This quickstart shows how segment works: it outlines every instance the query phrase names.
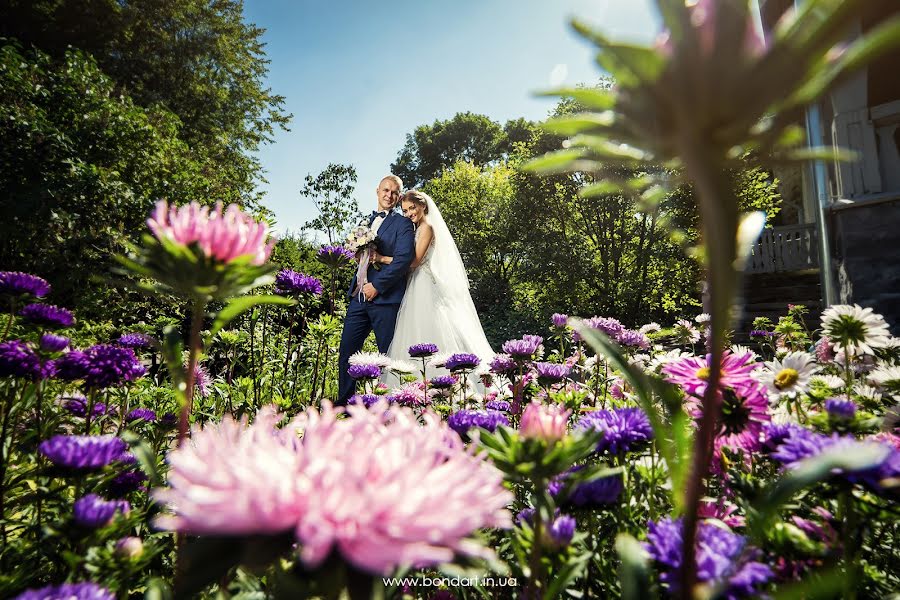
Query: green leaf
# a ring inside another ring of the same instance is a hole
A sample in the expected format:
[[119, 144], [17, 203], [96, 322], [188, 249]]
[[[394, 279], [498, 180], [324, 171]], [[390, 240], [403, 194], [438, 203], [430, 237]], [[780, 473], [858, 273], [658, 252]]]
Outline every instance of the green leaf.
[[285, 297], [274, 295], [249, 295], [230, 299], [222, 310], [217, 314], [207, 337], [207, 344], [212, 341], [216, 334], [232, 320], [244, 312], [255, 306], [267, 304], [272, 305], [295, 305], [296, 301]]
[[824, 147], [806, 148], [795, 149], [778, 156], [779, 159], [802, 162], [818, 160], [826, 161], [855, 162], [860, 159], [859, 153], [851, 150], [829, 146]]
[[649, 85], [656, 81], [666, 64], [666, 59], [657, 51], [648, 47], [611, 41], [602, 34], [586, 24], [576, 19], [572, 21], [572, 26], [579, 34], [588, 39], [600, 48], [598, 63], [611, 74], [619, 85], [630, 87], [640, 84]]
[[633, 536], [626, 534], [621, 534], [616, 537], [615, 546], [621, 562], [619, 569], [619, 578], [622, 588], [622, 600], [644, 600], [655, 597], [651, 592], [651, 584], [650, 571], [645, 551]]
[[573, 99], [580, 104], [588, 108], [598, 110], [607, 110], [612, 108], [615, 104], [616, 99], [613, 91], [594, 88], [557, 88], [559, 89], [545, 91], [537, 94], [543, 96], [551, 96], [568, 97]]
[[615, 119], [615, 114], [611, 111], [606, 111], [601, 113], [589, 113], [587, 112], [552, 118], [542, 124], [542, 128], [548, 132], [562, 135], [569, 136], [599, 128], [605, 128], [614, 123]]
[[522, 168], [527, 171], [545, 174], [550, 173], [566, 172], [579, 159], [584, 157], [585, 153], [583, 149], [564, 149], [545, 154], [537, 158], [530, 160], [523, 164]]

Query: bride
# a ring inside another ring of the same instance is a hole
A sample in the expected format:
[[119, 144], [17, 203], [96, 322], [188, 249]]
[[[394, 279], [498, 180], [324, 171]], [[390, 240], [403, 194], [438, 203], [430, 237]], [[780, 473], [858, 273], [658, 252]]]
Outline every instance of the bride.
[[[456, 244], [433, 199], [422, 191], [412, 190], [405, 193], [401, 200], [403, 214], [412, 221], [415, 229], [415, 254], [405, 294], [400, 307], [393, 339], [387, 354], [394, 360], [409, 360], [408, 347], [420, 343], [432, 343], [437, 345], [440, 353], [471, 353], [480, 357], [483, 365], [495, 355], [485, 336], [470, 294], [468, 277]], [[393, 258], [376, 254], [373, 260], [388, 265]], [[435, 374], [429, 369], [429, 378]]]

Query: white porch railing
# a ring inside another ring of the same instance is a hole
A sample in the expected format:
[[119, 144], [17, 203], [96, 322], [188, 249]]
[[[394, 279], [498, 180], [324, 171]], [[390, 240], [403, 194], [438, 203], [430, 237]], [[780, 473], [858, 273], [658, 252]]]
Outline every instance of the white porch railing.
[[813, 224], [800, 224], [802, 225], [781, 226], [765, 229], [752, 249], [747, 265], [746, 272], [751, 273], [765, 273], [793, 271], [817, 268], [819, 264], [816, 237], [816, 231]]

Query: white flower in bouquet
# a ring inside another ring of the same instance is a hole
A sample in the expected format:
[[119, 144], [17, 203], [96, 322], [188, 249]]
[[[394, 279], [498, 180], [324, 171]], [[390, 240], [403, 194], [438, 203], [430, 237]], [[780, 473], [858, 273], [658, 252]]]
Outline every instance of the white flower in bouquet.
[[353, 229], [348, 236], [345, 243], [345, 248], [355, 253], [357, 253], [374, 243], [377, 237], [376, 233], [368, 226], [360, 224]]

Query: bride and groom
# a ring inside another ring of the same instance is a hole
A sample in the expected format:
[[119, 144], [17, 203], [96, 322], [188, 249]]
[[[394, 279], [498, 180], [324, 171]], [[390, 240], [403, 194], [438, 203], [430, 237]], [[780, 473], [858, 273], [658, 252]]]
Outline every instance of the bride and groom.
[[[416, 190], [408, 191], [401, 198], [402, 180], [394, 174], [383, 177], [376, 190], [378, 209], [372, 213], [367, 224], [377, 235], [364, 285], [359, 290], [355, 275], [349, 289], [350, 302], [344, 322], [339, 353], [339, 404], [345, 404], [355, 392], [355, 381], [348, 374], [349, 356], [361, 350], [369, 333], [374, 331], [378, 350], [396, 360], [408, 360], [408, 346], [419, 343], [435, 343], [442, 353], [466, 352], [475, 354], [486, 360], [494, 354], [485, 336], [471, 297], [465, 268], [455, 242], [434, 201], [426, 194]], [[403, 215], [394, 210], [399, 201]]]

